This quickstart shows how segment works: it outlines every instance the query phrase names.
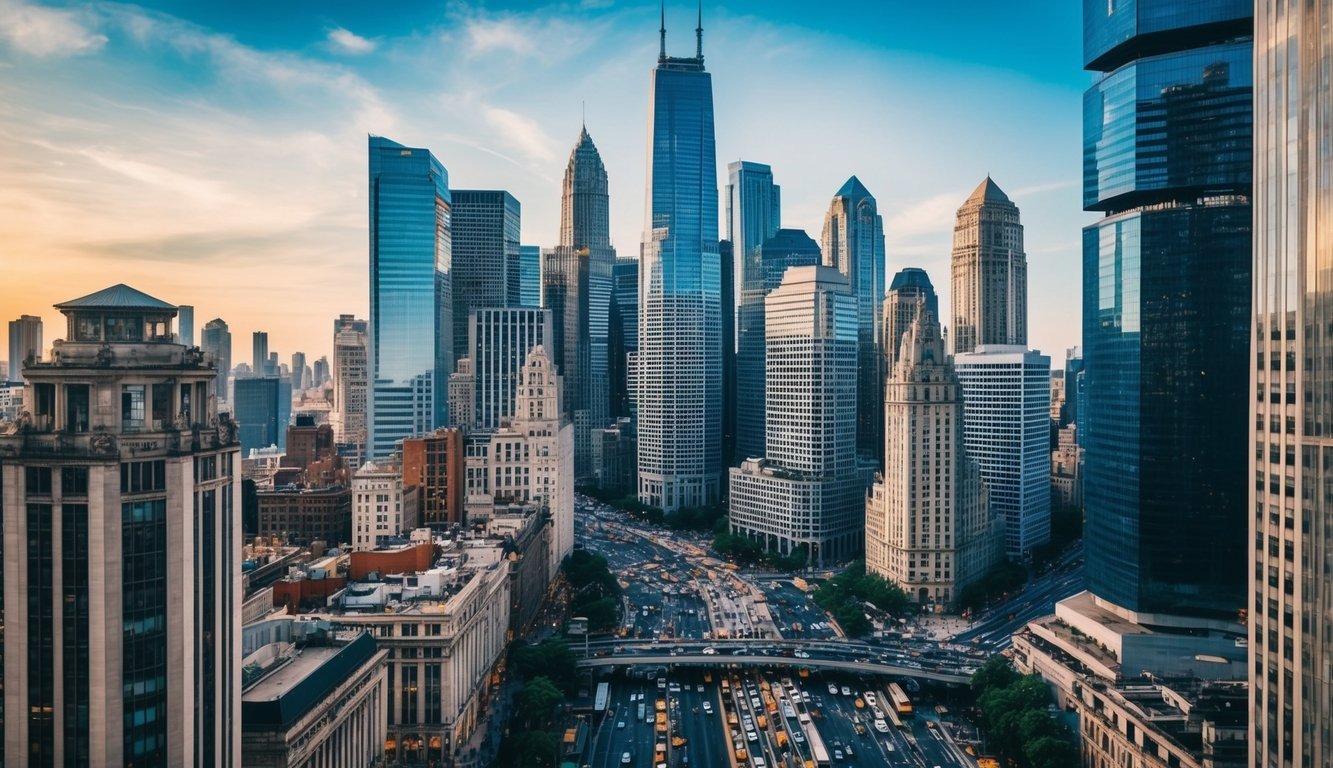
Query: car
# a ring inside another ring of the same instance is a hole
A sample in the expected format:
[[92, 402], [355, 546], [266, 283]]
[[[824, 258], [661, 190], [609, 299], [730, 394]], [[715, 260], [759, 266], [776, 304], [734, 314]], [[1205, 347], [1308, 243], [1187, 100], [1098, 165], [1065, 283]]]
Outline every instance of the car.
[[703, 655], [717, 655], [718, 652], [716, 648], [709, 646], [711, 647], [705, 647], [702, 651]]
[[841, 694], [844, 696], [851, 696], [852, 694], [851, 689], [845, 685], [841, 687]]
[[835, 695], [839, 692], [837, 686], [833, 683], [828, 683], [828, 690], [831, 695]]
[[853, 756], [853, 749], [851, 744], [847, 744], [843, 749], [846, 755], [849, 757]]
[[622, 720], [617, 722], [616, 727], [618, 730], [622, 730], [626, 727], [626, 723]]
[[844, 757], [843, 751], [839, 749], [835, 749], [833, 755], [835, 760], [842, 760]]
[[874, 719], [874, 726], [876, 730], [882, 733], [889, 733], [889, 728], [885, 719], [881, 718]]
[[757, 734], [754, 730], [750, 730], [746, 732], [746, 737], [749, 742], [756, 742], [758, 739]]
[[628, 765], [632, 763], [633, 759], [631, 752], [626, 751], [622, 753], [621, 761], [620, 761], [622, 765]]
[[701, 694], [705, 692], [705, 688], [703, 684], [698, 684], [696, 687], [696, 691]]
[[702, 704], [703, 711], [709, 715], [713, 714], [713, 710], [711, 702], [705, 701]]
[[867, 703], [873, 707], [877, 705], [877, 701], [876, 694], [872, 691], [868, 691], [864, 693], [864, 698]]

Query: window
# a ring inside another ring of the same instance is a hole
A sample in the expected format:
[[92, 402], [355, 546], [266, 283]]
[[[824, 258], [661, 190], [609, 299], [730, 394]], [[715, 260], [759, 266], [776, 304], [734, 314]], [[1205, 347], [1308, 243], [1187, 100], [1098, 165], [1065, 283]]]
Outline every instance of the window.
[[136, 432], [143, 429], [145, 416], [145, 385], [122, 385], [122, 430], [126, 432]]
[[121, 463], [121, 493], [137, 493], [166, 490], [165, 473], [165, 461], [161, 460], [154, 461], [132, 462]]
[[26, 496], [50, 496], [52, 492], [52, 471], [50, 467], [25, 467], [25, 480]]
[[70, 384], [65, 386], [66, 400], [65, 416], [66, 420], [65, 430], [74, 433], [86, 433], [89, 429], [89, 386], [85, 384]]
[[154, 383], [152, 387], [152, 428], [157, 431], [171, 425], [174, 418], [172, 410], [173, 390], [173, 385], [165, 383]]
[[86, 496], [88, 492], [88, 482], [89, 472], [87, 467], [64, 467], [61, 472], [62, 496]]

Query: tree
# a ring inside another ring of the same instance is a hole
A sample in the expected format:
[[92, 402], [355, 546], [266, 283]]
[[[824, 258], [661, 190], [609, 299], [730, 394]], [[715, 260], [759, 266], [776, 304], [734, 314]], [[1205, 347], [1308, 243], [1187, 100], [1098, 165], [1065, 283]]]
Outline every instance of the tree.
[[577, 689], [576, 678], [576, 655], [563, 640], [551, 639], [536, 645], [531, 645], [521, 642], [517, 643], [511, 652], [511, 657], [520, 675], [529, 679], [544, 675], [568, 695], [572, 696]]
[[857, 604], [848, 602], [842, 605], [834, 615], [839, 625], [848, 636], [861, 636], [870, 631], [871, 627], [862, 610]]
[[971, 679], [971, 689], [980, 697], [991, 690], [1006, 688], [1018, 681], [1019, 675], [1013, 668], [1007, 658], [998, 655], [992, 657], [979, 669], [974, 673]]
[[1024, 752], [1030, 768], [1064, 768], [1068, 766], [1077, 765], [1079, 761], [1079, 751], [1068, 735], [1062, 728], [1062, 736], [1045, 736], [1025, 745]]
[[502, 741], [498, 762], [506, 768], [554, 768], [556, 761], [556, 753], [558, 742], [554, 734], [538, 730], [526, 730], [513, 733]]
[[530, 679], [516, 697], [516, 714], [520, 723], [530, 730], [543, 729], [548, 727], [554, 722], [553, 713], [555, 706], [564, 699], [564, 695], [548, 677], [541, 676]]
[[589, 630], [594, 631], [602, 631], [613, 629], [618, 623], [618, 613], [619, 601], [611, 597], [603, 597], [585, 601], [576, 601], [570, 609], [576, 614], [587, 618]]

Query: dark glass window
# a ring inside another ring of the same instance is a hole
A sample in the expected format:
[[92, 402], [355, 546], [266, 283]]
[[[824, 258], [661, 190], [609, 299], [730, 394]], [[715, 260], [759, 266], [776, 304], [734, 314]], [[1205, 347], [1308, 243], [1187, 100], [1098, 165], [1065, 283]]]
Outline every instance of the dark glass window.
[[126, 766], [164, 765], [166, 745], [167, 695], [166, 634], [167, 592], [166, 499], [153, 499], [122, 503], [122, 588], [123, 632], [122, 645], [124, 716], [123, 722], [124, 758]]
[[52, 517], [52, 506], [48, 504], [28, 504], [26, 508], [28, 608], [27, 638], [28, 710], [28, 765], [53, 768], [54, 764], [54, 610], [53, 577], [54, 563]]
[[30, 466], [25, 468], [25, 495], [29, 497], [38, 496], [50, 496], [52, 492], [52, 471], [50, 467], [34, 467]]
[[128, 462], [120, 464], [121, 474], [121, 493], [139, 493], [166, 490], [165, 461], [161, 460], [154, 461]]
[[61, 475], [62, 496], [88, 496], [88, 485], [89, 471], [88, 467], [75, 466], [73, 467], [62, 467]]
[[73, 384], [66, 384], [65, 389], [66, 396], [65, 425], [66, 431], [77, 433], [86, 433], [89, 429], [89, 385]]
[[[66, 765], [89, 765], [91, 758], [89, 730], [90, 695], [89, 688], [89, 631], [88, 508], [87, 504], [63, 504], [62, 509], [62, 619], [63, 641], [63, 738]], [[87, 474], [86, 468], [73, 468], [82, 470], [85, 494]]]

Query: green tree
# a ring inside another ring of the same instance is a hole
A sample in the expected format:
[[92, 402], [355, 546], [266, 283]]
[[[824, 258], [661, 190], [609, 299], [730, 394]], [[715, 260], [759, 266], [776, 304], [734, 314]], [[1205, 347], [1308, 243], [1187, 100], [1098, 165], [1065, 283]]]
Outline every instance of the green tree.
[[1077, 747], [1067, 734], [1059, 737], [1053, 736], [1042, 737], [1025, 745], [1024, 752], [1030, 768], [1063, 768], [1070, 766], [1077, 765], [1079, 761], [1079, 752]]
[[555, 735], [549, 732], [538, 730], [522, 730], [512, 733], [502, 741], [498, 762], [506, 768], [553, 768], [556, 764], [558, 742]]
[[576, 690], [576, 655], [564, 640], [552, 639], [535, 645], [528, 644], [521, 641], [517, 642], [511, 652], [511, 658], [517, 670], [522, 677], [529, 679], [544, 675], [554, 683], [567, 695], [572, 696]]
[[871, 630], [871, 624], [866, 618], [862, 610], [856, 603], [849, 602], [842, 605], [834, 615], [839, 625], [848, 636], [857, 637], [864, 635]]
[[539, 676], [529, 680], [516, 696], [516, 715], [519, 721], [525, 728], [533, 730], [548, 728], [554, 723], [553, 712], [557, 704], [564, 700], [564, 695], [552, 680], [544, 676]]
[[576, 601], [571, 607], [572, 612], [576, 615], [587, 617], [590, 631], [604, 631], [615, 628], [618, 623], [618, 616], [619, 600], [611, 597], [601, 597], [588, 600]]

